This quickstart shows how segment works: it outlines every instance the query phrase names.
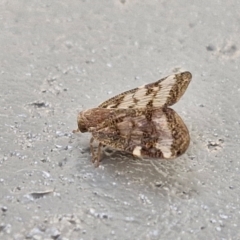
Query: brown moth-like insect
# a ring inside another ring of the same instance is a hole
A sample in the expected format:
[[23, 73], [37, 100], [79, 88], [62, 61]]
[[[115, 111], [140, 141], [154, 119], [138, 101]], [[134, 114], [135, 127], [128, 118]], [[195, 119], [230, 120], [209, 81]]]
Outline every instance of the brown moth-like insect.
[[[90, 142], [90, 147], [92, 154], [92, 161], [98, 166], [101, 159], [101, 149], [103, 145], [131, 153], [135, 156], [140, 157], [145, 157], [171, 159], [178, 157], [186, 151], [189, 145], [190, 139], [188, 130], [181, 118], [174, 110], [168, 107], [177, 102], [185, 92], [191, 80], [192, 76], [190, 72], [182, 72], [177, 74], [171, 75], [155, 82], [124, 92], [104, 102], [97, 107], [80, 112], [77, 119], [78, 125], [78, 129], [74, 131], [89, 132], [93, 133]], [[97, 153], [94, 152], [93, 143], [94, 140], [99, 141]]]

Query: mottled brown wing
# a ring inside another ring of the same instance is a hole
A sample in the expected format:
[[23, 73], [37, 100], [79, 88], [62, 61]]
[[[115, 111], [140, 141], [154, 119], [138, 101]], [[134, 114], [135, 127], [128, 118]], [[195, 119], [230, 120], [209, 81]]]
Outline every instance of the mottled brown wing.
[[129, 152], [137, 156], [146, 156], [154, 158], [161, 158], [170, 159], [179, 156], [185, 152], [188, 147], [190, 140], [188, 130], [184, 123], [175, 111], [169, 108], [162, 109], [115, 109], [112, 113], [110, 118], [104, 122], [97, 128], [93, 128], [91, 131], [94, 138], [103, 144], [111, 147], [117, 149]]
[[97, 107], [102, 108], [121, 108], [125, 109], [130, 108], [136, 108], [155, 107], [157, 108], [166, 106], [170, 106], [176, 103], [181, 97], [184, 93], [188, 86], [191, 80], [192, 76], [190, 72], [184, 72], [172, 75], [171, 75], [155, 82], [124, 92], [104, 102]]

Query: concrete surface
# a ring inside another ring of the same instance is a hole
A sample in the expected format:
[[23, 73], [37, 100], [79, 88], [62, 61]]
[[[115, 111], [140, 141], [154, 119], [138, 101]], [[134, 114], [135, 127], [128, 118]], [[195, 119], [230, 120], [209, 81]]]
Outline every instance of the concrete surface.
[[[240, 2], [236, 0], [224, 1], [189, 1], [137, 1], [123, 0], [105, 1], [83, 0], [62, 1], [32, 0], [12, 1], [2, 0], [0, 6], [0, 149], [0, 239], [191, 239], [240, 239], [240, 191], [239, 187], [240, 173], [239, 129], [240, 97]], [[77, 111], [95, 106], [118, 93], [159, 79], [178, 70], [190, 70], [194, 77], [185, 95], [174, 108], [184, 120], [191, 133], [191, 144], [186, 154], [174, 161], [154, 160], [135, 160], [125, 154], [117, 152], [110, 157], [106, 156], [99, 168], [95, 169], [90, 161], [89, 144], [90, 134], [71, 134], [76, 127]]]

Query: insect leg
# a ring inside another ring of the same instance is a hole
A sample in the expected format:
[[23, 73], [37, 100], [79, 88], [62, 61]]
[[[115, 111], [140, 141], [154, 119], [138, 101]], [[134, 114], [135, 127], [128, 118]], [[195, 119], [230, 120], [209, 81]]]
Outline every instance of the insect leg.
[[78, 129], [74, 130], [73, 129], [72, 133], [76, 133], [81, 131]]
[[97, 155], [95, 158], [94, 164], [95, 162], [95, 167], [98, 167], [100, 163], [101, 159], [101, 155], [103, 144], [100, 142], [98, 146]]
[[95, 165], [95, 167], [98, 167], [100, 163], [101, 159], [101, 155], [102, 147], [105, 146], [101, 143], [98, 144], [98, 147], [97, 152], [95, 151], [93, 145], [94, 140], [93, 136], [90, 140], [90, 149], [92, 156], [92, 161]]
[[94, 139], [93, 136], [90, 140], [90, 149], [92, 156], [92, 161], [94, 164], [96, 156], [95, 155], [94, 147], [93, 146]]

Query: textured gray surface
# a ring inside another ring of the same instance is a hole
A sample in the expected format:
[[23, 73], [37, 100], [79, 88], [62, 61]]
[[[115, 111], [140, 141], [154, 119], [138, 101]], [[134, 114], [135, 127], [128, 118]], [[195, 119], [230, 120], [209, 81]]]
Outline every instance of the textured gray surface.
[[[26, 0], [22, 1], [1, 1], [0, 6], [0, 83], [0, 235], [1, 239], [204, 239], [240, 239], [239, 220], [240, 203], [239, 174], [240, 162], [239, 155], [240, 49], [240, 1], [226, 1], [133, 1], [125, 0], [103, 1], [40, 1]], [[174, 108], [184, 120], [191, 133], [191, 144], [186, 154], [173, 161], [152, 160], [136, 161], [118, 152], [110, 158], [106, 157], [97, 170], [91, 165], [88, 144], [90, 134], [74, 135], [70, 132], [76, 128], [76, 117], [79, 110], [96, 106], [103, 101], [123, 91], [154, 81], [171, 73], [177, 69], [192, 71], [193, 79], [185, 95]]]

